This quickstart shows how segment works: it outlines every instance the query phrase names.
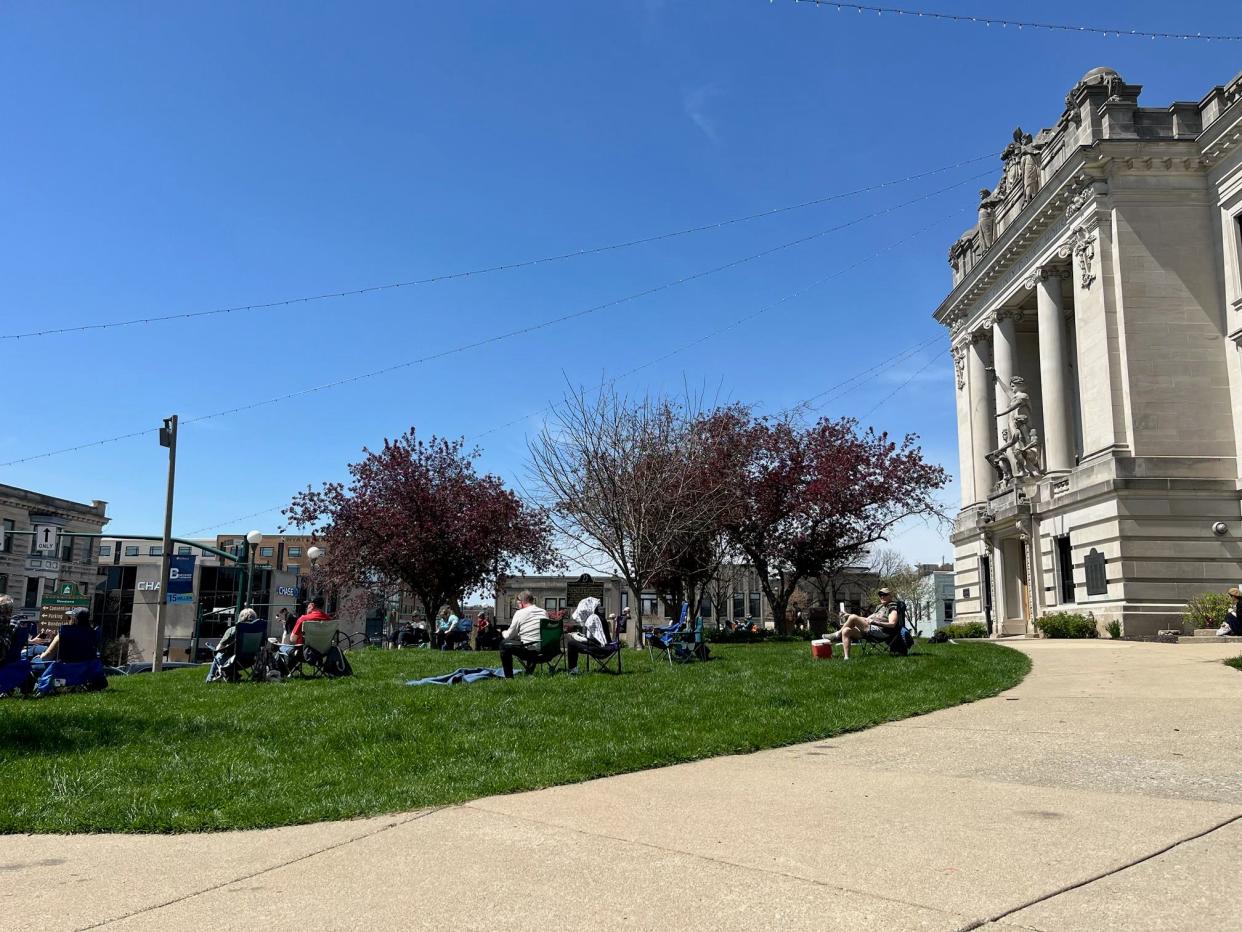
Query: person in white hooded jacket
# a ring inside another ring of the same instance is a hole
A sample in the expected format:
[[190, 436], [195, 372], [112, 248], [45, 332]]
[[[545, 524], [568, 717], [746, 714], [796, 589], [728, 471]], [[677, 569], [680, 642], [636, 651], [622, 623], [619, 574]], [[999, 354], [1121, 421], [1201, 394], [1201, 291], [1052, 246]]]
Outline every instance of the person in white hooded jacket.
[[575, 630], [567, 634], [566, 639], [567, 665], [569, 674], [578, 673], [578, 658], [580, 653], [604, 648], [608, 640], [600, 614], [600, 599], [593, 597], [588, 597], [579, 602], [572, 615], [575, 625]]

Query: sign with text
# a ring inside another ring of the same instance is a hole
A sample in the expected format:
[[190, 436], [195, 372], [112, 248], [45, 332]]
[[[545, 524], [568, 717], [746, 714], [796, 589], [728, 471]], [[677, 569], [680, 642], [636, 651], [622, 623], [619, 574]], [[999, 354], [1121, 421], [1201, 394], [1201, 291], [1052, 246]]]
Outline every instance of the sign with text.
[[32, 551], [42, 554], [56, 554], [60, 528], [54, 525], [35, 525]]
[[169, 557], [169, 576], [166, 591], [166, 601], [170, 604], [183, 603], [192, 601], [195, 560], [195, 555], [177, 555]]

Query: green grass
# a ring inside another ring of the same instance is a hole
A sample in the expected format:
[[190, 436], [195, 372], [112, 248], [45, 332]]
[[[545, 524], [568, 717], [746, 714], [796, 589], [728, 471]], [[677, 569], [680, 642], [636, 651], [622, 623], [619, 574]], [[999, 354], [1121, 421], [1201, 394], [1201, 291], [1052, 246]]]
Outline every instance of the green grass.
[[1031, 665], [1025, 655], [993, 644], [921, 645], [910, 658], [866, 657], [845, 662], [812, 662], [807, 644], [717, 645], [712, 662], [673, 667], [627, 651], [625, 675], [543, 676], [447, 687], [404, 687], [404, 679], [496, 662], [496, 654], [364, 650], [350, 654], [357, 676], [345, 681], [294, 681], [278, 684], [203, 684], [203, 671], [185, 670], [115, 679], [108, 692], [0, 702], [0, 832], [143, 831], [172, 832], [264, 827], [363, 816], [451, 803], [708, 757], [818, 739], [994, 695], [1020, 681]]
[[1241, 671], [1242, 671], [1242, 656], [1230, 659], [1224, 661], [1225, 664]]

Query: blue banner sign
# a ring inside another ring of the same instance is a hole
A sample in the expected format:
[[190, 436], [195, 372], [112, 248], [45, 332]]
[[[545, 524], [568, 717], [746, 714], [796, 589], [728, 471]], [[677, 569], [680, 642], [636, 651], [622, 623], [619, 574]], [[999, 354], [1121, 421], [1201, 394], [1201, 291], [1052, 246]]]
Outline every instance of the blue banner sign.
[[168, 604], [184, 603], [193, 601], [194, 570], [196, 557], [192, 555], [178, 555], [169, 557], [169, 577], [166, 592], [166, 599]]

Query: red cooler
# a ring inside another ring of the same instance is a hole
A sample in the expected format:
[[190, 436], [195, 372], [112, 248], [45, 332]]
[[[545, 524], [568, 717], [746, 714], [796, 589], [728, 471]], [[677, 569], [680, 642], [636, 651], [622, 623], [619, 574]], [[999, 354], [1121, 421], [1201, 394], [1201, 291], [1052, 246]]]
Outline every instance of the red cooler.
[[832, 644], [830, 640], [824, 639], [811, 641], [812, 654], [815, 659], [830, 659], [832, 656]]

